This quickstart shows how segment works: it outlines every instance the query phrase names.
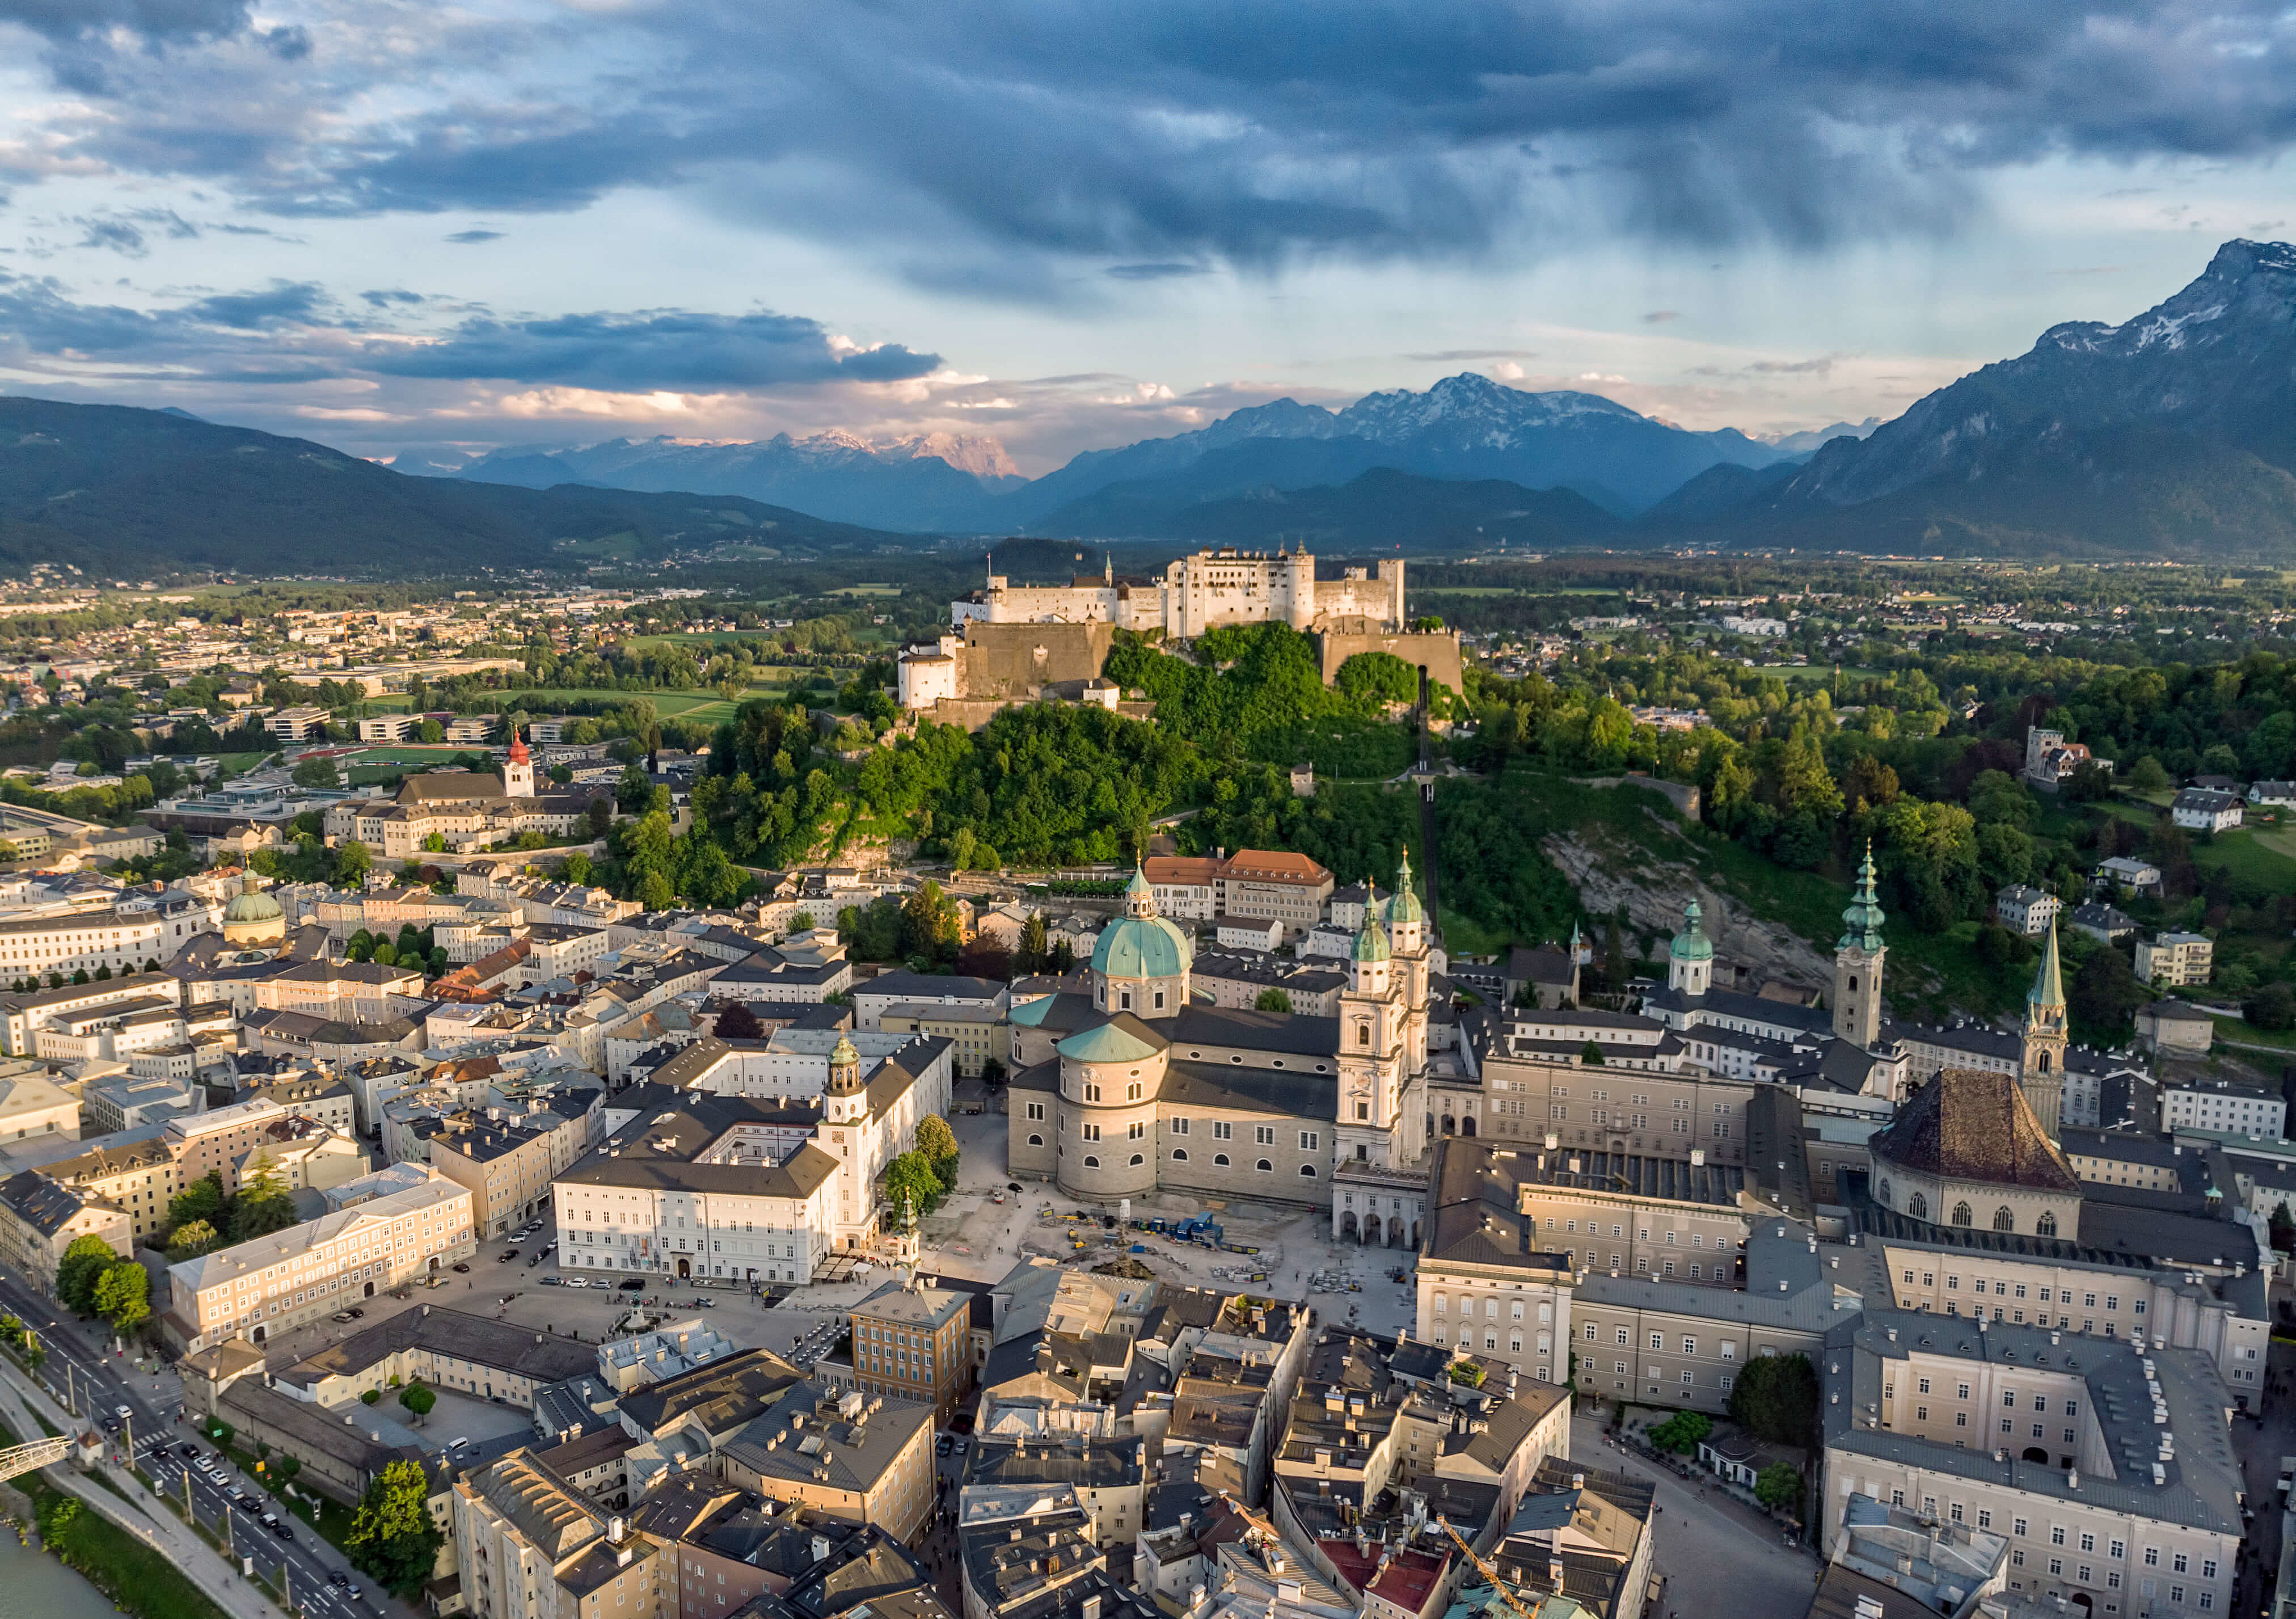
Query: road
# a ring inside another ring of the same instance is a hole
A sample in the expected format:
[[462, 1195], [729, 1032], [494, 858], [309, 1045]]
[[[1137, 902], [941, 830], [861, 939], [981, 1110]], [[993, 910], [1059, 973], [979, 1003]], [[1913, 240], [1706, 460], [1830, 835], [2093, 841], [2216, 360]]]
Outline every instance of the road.
[[1572, 1420], [1571, 1458], [1656, 1484], [1654, 1572], [1669, 1578], [1665, 1595], [1652, 1619], [1664, 1619], [1670, 1611], [1702, 1612], [1711, 1608], [1716, 1592], [1728, 1592], [1727, 1611], [1744, 1619], [1799, 1619], [1806, 1613], [1822, 1571], [1811, 1552], [1782, 1544], [1778, 1530], [1755, 1513], [1718, 1494], [1701, 1495], [1695, 1484], [1609, 1446], [1601, 1419], [1582, 1414]]
[[[346, 1558], [306, 1523], [292, 1523], [293, 1542], [279, 1541], [257, 1521], [262, 1513], [276, 1511], [285, 1520], [284, 1506], [229, 1467], [227, 1482], [220, 1485], [198, 1474], [179, 1451], [198, 1437], [178, 1420], [180, 1393], [170, 1393], [173, 1379], [136, 1374], [133, 1360], [115, 1354], [11, 1270], [0, 1270], [0, 1305], [37, 1330], [48, 1356], [45, 1375], [60, 1390], [69, 1385], [78, 1411], [91, 1419], [120, 1421], [121, 1432], [111, 1435], [114, 1454], [131, 1435], [137, 1464], [181, 1503], [185, 1474], [191, 1474], [193, 1507], [201, 1521], [215, 1530], [229, 1518], [231, 1543], [242, 1556], [253, 1557], [258, 1574], [276, 1582], [283, 1565], [296, 1605], [326, 1619], [367, 1619], [398, 1606], [366, 1576], [352, 1573]], [[365, 1595], [356, 1602], [328, 1582], [332, 1574], [348, 1575]], [[254, 1498], [254, 1512], [229, 1505], [234, 1487]], [[200, 1454], [214, 1458], [213, 1444], [200, 1442]], [[117, 1413], [124, 1405], [130, 1415], [122, 1422]]]

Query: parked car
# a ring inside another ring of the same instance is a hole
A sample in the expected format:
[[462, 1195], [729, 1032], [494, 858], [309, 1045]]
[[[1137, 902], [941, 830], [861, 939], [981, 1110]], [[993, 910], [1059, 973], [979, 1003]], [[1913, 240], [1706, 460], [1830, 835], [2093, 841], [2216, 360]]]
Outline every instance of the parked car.
[[124, 1421], [132, 1418], [133, 1413], [132, 1409], [124, 1403], [115, 1408], [115, 1414]]
[[451, 1267], [455, 1272], [467, 1274], [471, 1268], [467, 1262], [457, 1262]]
[[554, 1276], [539, 1278], [539, 1284], [545, 1286], [561, 1286], [560, 1278]]
[[337, 1323], [348, 1323], [355, 1319], [349, 1311], [337, 1311], [331, 1317], [332, 1320]]
[[513, 1246], [498, 1255], [498, 1262], [507, 1262], [514, 1261], [519, 1257], [518, 1250]]
[[291, 1543], [296, 1538], [292, 1530], [286, 1523], [281, 1522], [273, 1526], [272, 1533], [281, 1541]]
[[622, 1280], [619, 1285], [619, 1290], [628, 1292], [640, 1292], [646, 1286], [643, 1278], [633, 1277]]
[[348, 1309], [345, 1313], [351, 1319], [355, 1320], [363, 1319], [365, 1312], [363, 1308], [354, 1306]]

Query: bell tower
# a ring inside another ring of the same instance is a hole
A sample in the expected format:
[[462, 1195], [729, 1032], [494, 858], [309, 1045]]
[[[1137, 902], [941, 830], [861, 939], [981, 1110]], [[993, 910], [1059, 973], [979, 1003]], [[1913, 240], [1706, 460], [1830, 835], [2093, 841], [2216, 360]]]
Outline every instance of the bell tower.
[[533, 798], [536, 793], [535, 773], [529, 752], [521, 738], [514, 732], [503, 772], [503, 785], [505, 796], [515, 798]]
[[849, 1123], [866, 1114], [868, 1105], [862, 1082], [860, 1055], [848, 1038], [841, 1036], [830, 1056], [824, 1107], [827, 1118], [835, 1123]]
[[2037, 978], [2028, 995], [2019, 1084], [2052, 1142], [2061, 1140], [2064, 1064], [2068, 1045], [2066, 1006], [2062, 985], [2055, 924], [2053, 916]]
[[1850, 905], [1844, 911], [1845, 932], [1836, 944], [1832, 1024], [1836, 1036], [1863, 1049], [1871, 1050], [1879, 1042], [1882, 1011], [1882, 983], [1887, 949], [1880, 931], [1885, 918], [1876, 894], [1876, 874], [1869, 842]]
[[1669, 945], [1669, 988], [1685, 997], [1693, 999], [1703, 997], [1711, 984], [1713, 946], [1702, 931], [1702, 908], [1694, 896], [1685, 903], [1683, 926]]
[[1338, 1103], [1334, 1157], [1384, 1166], [1397, 1162], [1395, 1132], [1399, 1114], [1401, 1072], [1403, 1065], [1402, 994], [1388, 936], [1375, 914], [1370, 914], [1351, 953], [1349, 986], [1341, 993], [1339, 1013]]

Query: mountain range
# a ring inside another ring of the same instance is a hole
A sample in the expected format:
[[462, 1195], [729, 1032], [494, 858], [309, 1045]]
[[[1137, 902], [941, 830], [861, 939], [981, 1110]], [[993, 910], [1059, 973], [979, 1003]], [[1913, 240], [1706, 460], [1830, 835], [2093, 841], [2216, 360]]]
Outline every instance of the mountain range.
[[877, 547], [894, 537], [738, 497], [640, 492], [565, 485], [544, 490], [403, 474], [313, 442], [206, 422], [183, 412], [0, 397], [0, 568], [64, 559], [98, 574], [211, 570], [226, 573], [469, 576], [489, 568], [567, 567], [734, 546], [760, 557]]
[[993, 441], [948, 436], [874, 442], [840, 433], [734, 445], [663, 439], [497, 451], [442, 476], [412, 476], [306, 441], [208, 423], [181, 412], [0, 398], [0, 564], [62, 556], [99, 570], [460, 573], [484, 567], [567, 566], [739, 546], [753, 554], [916, 547], [924, 533], [1267, 545], [1284, 538], [1326, 551], [1694, 544], [1968, 554], [2296, 555], [2296, 247], [2233, 241], [2191, 284], [2129, 321], [2055, 325], [2024, 355], [1988, 366], [1924, 398], [1898, 418], [1765, 441], [1731, 429], [1693, 433], [1590, 393], [1529, 393], [1472, 374], [1366, 397], [1339, 411], [1285, 399], [1234, 413], [1196, 431], [1082, 454], [1043, 478], [1022, 480]]
[[1570, 489], [1616, 519], [1639, 514], [1697, 473], [1719, 464], [1762, 469], [1808, 452], [1725, 429], [1700, 433], [1659, 422], [1596, 394], [1524, 391], [1470, 372], [1441, 380], [1427, 390], [1376, 392], [1337, 411], [1286, 399], [1240, 410], [1194, 431], [1085, 453], [1037, 481], [1020, 479], [995, 441], [939, 435], [874, 443], [842, 433], [724, 445], [667, 439], [497, 450], [458, 469], [463, 478], [541, 487], [561, 481], [740, 495], [789, 505], [835, 520], [923, 532], [1053, 533], [1115, 538], [1177, 537], [1180, 513], [1274, 489], [1336, 487], [1376, 469], [1445, 481], [1504, 481], [1533, 490]]
[[541, 489], [572, 482], [639, 490], [740, 496], [813, 513], [832, 521], [922, 532], [972, 528], [996, 495], [1027, 484], [1001, 445], [990, 438], [940, 433], [873, 441], [842, 431], [799, 438], [785, 433], [758, 442], [719, 442], [660, 437], [645, 440], [617, 439], [589, 445], [498, 449], [452, 471], [468, 480]]

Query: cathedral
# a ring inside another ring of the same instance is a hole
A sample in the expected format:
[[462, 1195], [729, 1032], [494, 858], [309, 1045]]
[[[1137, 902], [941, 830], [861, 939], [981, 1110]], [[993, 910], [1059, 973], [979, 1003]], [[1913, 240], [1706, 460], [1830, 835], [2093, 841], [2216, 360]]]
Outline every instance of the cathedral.
[[1388, 901], [1370, 908], [1353, 942], [1336, 1015], [1321, 1017], [1210, 1007], [1192, 992], [1193, 947], [1184, 928], [1159, 914], [1151, 883], [1137, 871], [1125, 894], [1124, 913], [1102, 932], [1091, 959], [1089, 992], [1052, 995], [1013, 1008], [1010, 1166], [1049, 1179], [1076, 1197], [1106, 1204], [1168, 1193], [1327, 1205], [1351, 1230], [1399, 1246], [1416, 1242], [1428, 1138], [1426, 1089], [1431, 1071], [1454, 1066], [1451, 1015], [1435, 969], [1436, 953], [1406, 858]]

